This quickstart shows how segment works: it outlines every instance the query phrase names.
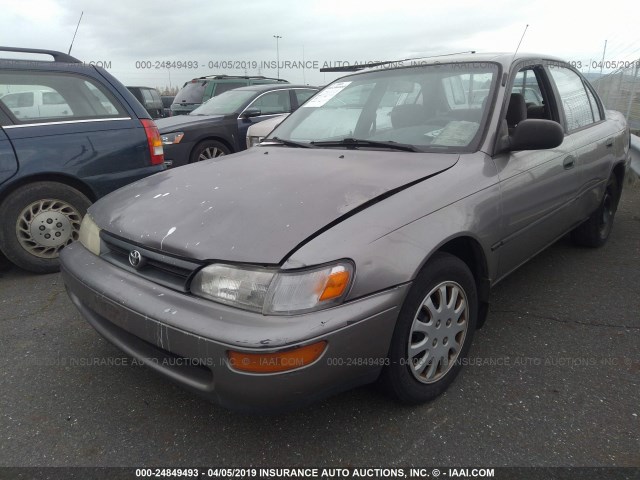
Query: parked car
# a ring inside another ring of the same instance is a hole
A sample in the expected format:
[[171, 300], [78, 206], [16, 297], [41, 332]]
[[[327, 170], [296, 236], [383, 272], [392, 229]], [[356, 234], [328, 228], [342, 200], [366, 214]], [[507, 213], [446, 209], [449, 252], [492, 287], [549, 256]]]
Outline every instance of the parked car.
[[159, 93], [155, 88], [135, 86], [128, 86], [127, 88], [144, 107], [152, 118], [156, 119], [164, 117], [164, 107], [163, 102]]
[[[592, 247], [603, 245], [610, 235], [629, 159], [629, 131], [622, 114], [605, 110], [595, 91], [570, 64], [543, 55], [511, 54], [459, 55], [432, 59], [417, 67], [375, 68], [340, 77], [284, 120], [260, 145], [218, 162], [202, 162], [160, 174], [125, 187], [92, 206], [82, 224], [80, 240], [62, 251], [63, 276], [71, 298], [83, 315], [103, 336], [162, 375], [229, 408], [252, 410], [290, 407], [377, 379], [398, 400], [412, 405], [433, 399], [448, 388], [465, 362], [475, 331], [486, 320], [490, 289], [527, 260], [570, 231], [575, 243]], [[524, 96], [516, 91], [519, 74], [535, 78], [543, 97], [543, 108], [534, 105], [536, 118], [530, 119]], [[490, 88], [488, 101], [466, 109], [475, 88]]]
[[247, 131], [246, 141], [247, 143], [247, 148], [255, 146], [261, 142], [268, 134], [288, 116], [288, 114], [283, 114], [277, 116], [250, 126]]
[[171, 106], [172, 116], [187, 114], [211, 98], [227, 91], [241, 87], [252, 85], [290, 83], [285, 80], [260, 76], [211, 75], [192, 79], [190, 82], [185, 83], [182, 88], [177, 94]]
[[285, 84], [269, 84], [243, 87], [223, 93], [209, 100], [189, 114], [162, 119], [157, 122], [165, 149], [165, 160], [168, 166], [175, 167], [240, 151], [246, 148], [246, 134], [249, 126], [283, 113], [288, 113], [294, 110], [308, 98], [318, 92], [315, 87]]
[[69, 116], [72, 114], [69, 106], [61, 95], [56, 91], [49, 89], [42, 89], [38, 90], [33, 90], [21, 91], [0, 95], [0, 101], [19, 119], [23, 120], [32, 118], [49, 117], [58, 117]]
[[171, 95], [162, 95], [161, 98], [163, 106], [163, 117], [167, 117], [172, 116], [171, 107], [172, 104], [175, 98], [175, 96]]
[[0, 52], [17, 52], [25, 55], [40, 54], [51, 55], [55, 61], [0, 59], [0, 119], [0, 251], [14, 264], [33, 272], [51, 272], [59, 269], [58, 256], [61, 249], [78, 238], [81, 221], [90, 203], [124, 185], [164, 169], [162, 145], [159, 134], [149, 115], [131, 93], [104, 69], [83, 63], [72, 57], [56, 51], [0, 47]]

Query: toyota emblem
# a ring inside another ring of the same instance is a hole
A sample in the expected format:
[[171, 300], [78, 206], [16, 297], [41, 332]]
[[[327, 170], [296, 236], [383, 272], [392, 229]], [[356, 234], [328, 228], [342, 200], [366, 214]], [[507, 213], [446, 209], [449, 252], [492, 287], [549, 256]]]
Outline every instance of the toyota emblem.
[[140, 252], [136, 250], [132, 250], [129, 255], [129, 262], [135, 269], [140, 268], [143, 264], [143, 258]]

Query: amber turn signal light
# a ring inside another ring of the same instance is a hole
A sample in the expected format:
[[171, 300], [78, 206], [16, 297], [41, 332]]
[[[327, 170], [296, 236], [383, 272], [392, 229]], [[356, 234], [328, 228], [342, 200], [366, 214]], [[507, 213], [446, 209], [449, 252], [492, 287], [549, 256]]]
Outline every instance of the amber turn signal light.
[[235, 370], [252, 373], [274, 373], [287, 371], [297, 369], [308, 365], [316, 361], [326, 349], [327, 341], [322, 341], [310, 345], [274, 353], [248, 353], [244, 352], [228, 351], [228, 357], [229, 365]]

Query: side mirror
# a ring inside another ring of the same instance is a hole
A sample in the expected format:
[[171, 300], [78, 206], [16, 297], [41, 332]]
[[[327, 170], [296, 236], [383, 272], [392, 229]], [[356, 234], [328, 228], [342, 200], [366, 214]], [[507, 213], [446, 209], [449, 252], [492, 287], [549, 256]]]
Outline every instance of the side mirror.
[[259, 116], [262, 114], [260, 109], [256, 108], [248, 108], [243, 112], [241, 116], [245, 119], [253, 117]]
[[509, 135], [509, 151], [552, 149], [558, 146], [564, 141], [564, 133], [563, 129], [559, 123], [550, 120], [538, 119], [527, 119], [519, 123], [510, 137]]

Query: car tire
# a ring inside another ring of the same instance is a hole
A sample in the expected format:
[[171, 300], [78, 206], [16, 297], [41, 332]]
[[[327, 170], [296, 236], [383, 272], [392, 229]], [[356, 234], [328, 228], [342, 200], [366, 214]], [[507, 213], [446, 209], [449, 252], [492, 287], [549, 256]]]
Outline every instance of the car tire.
[[599, 206], [584, 223], [580, 225], [571, 232], [571, 237], [573, 242], [578, 245], [595, 248], [603, 246], [607, 241], [611, 233], [619, 199], [620, 193], [618, 182], [616, 176], [612, 175], [608, 180], [603, 197]]
[[197, 144], [192, 151], [190, 158], [190, 163], [207, 160], [220, 157], [231, 153], [228, 147], [220, 142], [212, 140], [207, 140]]
[[80, 223], [91, 202], [87, 197], [75, 189], [64, 184], [53, 182], [36, 182], [22, 187], [11, 193], [0, 205], [0, 218], [4, 219], [0, 227], [0, 249], [11, 262], [23, 269], [37, 273], [51, 273], [59, 270], [58, 254], [61, 249], [68, 244], [78, 239]]
[[[437, 253], [424, 267], [415, 280], [401, 308], [392, 338], [388, 356], [388, 363], [381, 372], [380, 383], [392, 397], [404, 404], [419, 404], [434, 399], [445, 391], [458, 374], [472, 342], [478, 316], [478, 303], [475, 279], [467, 265], [457, 257], [444, 253]], [[444, 304], [439, 300], [444, 297]]]

